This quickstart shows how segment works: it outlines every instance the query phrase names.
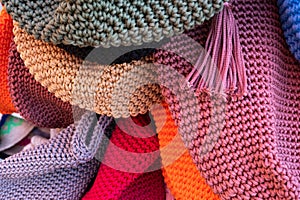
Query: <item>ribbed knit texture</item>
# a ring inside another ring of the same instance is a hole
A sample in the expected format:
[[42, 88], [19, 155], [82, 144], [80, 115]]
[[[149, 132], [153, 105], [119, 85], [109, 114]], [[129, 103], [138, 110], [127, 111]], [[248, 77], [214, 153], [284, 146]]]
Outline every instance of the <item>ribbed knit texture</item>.
[[25, 66], [29, 68], [30, 73], [34, 75], [35, 79], [39, 82], [57, 97], [64, 101], [80, 107], [94, 111], [97, 113], [117, 117], [128, 117], [146, 113], [153, 103], [160, 102], [161, 98], [160, 87], [156, 84], [151, 84], [157, 77], [152, 71], [141, 67], [152, 59], [143, 59], [126, 63], [107, 65], [101, 65], [83, 61], [77, 54], [82, 54], [81, 49], [73, 49], [73, 55], [62, 48], [34, 39], [34, 37], [29, 35], [21, 29], [15, 26], [14, 31], [15, 38], [14, 40], [20, 53], [22, 59], [24, 60]]
[[284, 32], [284, 35], [289, 46], [290, 50], [294, 55], [299, 62], [300, 60], [300, 2], [297, 0], [278, 0], [277, 2], [278, 4], [280, 17], [282, 25], [282, 28]]
[[[181, 128], [181, 134], [187, 144], [191, 155], [198, 168], [207, 182], [222, 199], [300, 199], [300, 172], [299, 108], [300, 70], [298, 62], [289, 51], [281, 28], [276, 0], [235, 0], [232, 5], [233, 13], [238, 25], [240, 39], [246, 68], [248, 85], [247, 92], [241, 99], [228, 98], [227, 102], [217, 97], [212, 98], [204, 92], [199, 94], [196, 102], [191, 98], [184, 98], [188, 96], [175, 96], [167, 89], [163, 88], [163, 94], [170, 107], [174, 118]], [[186, 74], [191, 70], [191, 66], [187, 61], [183, 62], [181, 58], [175, 58], [172, 53], [159, 52], [156, 56], [158, 62], [164, 62]], [[165, 66], [160, 68], [159, 78], [164, 82], [171, 85], [175, 88], [180, 88], [182, 84], [177, 82], [169, 73], [170, 69]], [[180, 43], [171, 41], [168, 49], [175, 49], [183, 55], [192, 57], [193, 53], [184, 41]], [[190, 36], [204, 44], [205, 40], [202, 35], [207, 31], [201, 28], [190, 32]], [[198, 124], [198, 131], [191, 133], [190, 128]], [[205, 154], [201, 151], [211, 147], [211, 151]], [[179, 104], [179, 100], [184, 100], [183, 104]], [[208, 142], [203, 146], [204, 139]], [[197, 103], [196, 110], [192, 108]], [[219, 131], [220, 135], [216, 135]]]
[[214, 194], [212, 190], [200, 173], [193, 161], [187, 149], [181, 153], [181, 151], [184, 146], [183, 142], [174, 138], [178, 133], [179, 135], [178, 128], [173, 119], [167, 104], [164, 101], [163, 106], [163, 110], [160, 108], [150, 110], [153, 116], [156, 124], [163, 124], [160, 130], [158, 130], [159, 143], [160, 145], [163, 168], [162, 170], [165, 182], [176, 200], [216, 200], [220, 199], [218, 195]]
[[[103, 161], [99, 169], [97, 177], [90, 191], [84, 196], [83, 200], [146, 200], [164, 200], [166, 195], [161, 169], [145, 173], [141, 173], [141, 171], [145, 171], [159, 158], [159, 154], [156, 154], [145, 159], [137, 154], [150, 153], [156, 151], [159, 149], [158, 139], [155, 133], [155, 129], [153, 126], [153, 122], [149, 126], [145, 126], [151, 122], [149, 116], [147, 115], [139, 115], [136, 117], [132, 118], [136, 126], [133, 126], [129, 123], [131, 119], [122, 118], [117, 120], [117, 124], [116, 128], [113, 132], [110, 140], [111, 144], [108, 145]], [[114, 149], [114, 145], [127, 152], [123, 155]], [[137, 173], [132, 173], [125, 170], [127, 169], [132, 171], [136, 170]], [[155, 135], [147, 138], [139, 138], [151, 135]], [[106, 163], [111, 163], [111, 166], [106, 165]], [[138, 155], [129, 156], [134, 153]], [[128, 135], [130, 134], [134, 134], [136, 136]]]
[[8, 59], [10, 43], [12, 39], [13, 35], [12, 28], [13, 30], [13, 25], [11, 17], [8, 15], [5, 8], [3, 8], [0, 13], [0, 66], [0, 97], [1, 101], [0, 106], [0, 113], [5, 114], [9, 114], [15, 112], [15, 109], [12, 103], [8, 88], [7, 77]]
[[37, 38], [55, 44], [69, 44], [77, 46], [101, 46], [105, 47], [125, 45], [138, 45], [146, 42], [159, 41], [165, 36], [172, 36], [194, 27], [213, 17], [216, 12], [220, 11], [227, 0], [221, 0], [199, 1], [194, 0], [186, 1], [167, 1], [163, 0], [137, 1], [86, 1], [82, 0], [78, 1], [66, 1], [62, 2], [58, 0], [46, 2], [42, 0], [31, 2], [24, 0], [16, 1], [2, 0], [15, 21], [20, 22], [20, 27], [25, 29], [28, 33], [32, 34]]
[[[23, 151], [8, 158], [0, 162], [0, 184], [1, 188], [0, 195], [0, 199], [6, 200], [9, 199], [65, 199], [72, 200], [81, 199], [85, 191], [95, 175], [99, 166], [99, 162], [92, 157], [95, 156], [85, 149], [84, 141], [79, 138], [90, 130], [93, 117], [93, 113], [86, 113], [77, 125], [71, 125], [46, 143], [31, 149]], [[106, 130], [111, 130], [109, 129], [111, 119], [107, 117], [101, 117], [93, 132], [96, 137], [103, 135]]]
[[25, 67], [24, 63], [17, 51], [16, 45], [12, 41], [9, 53], [8, 80], [11, 97], [14, 105], [18, 113], [28, 121], [29, 121], [40, 127], [57, 128], [67, 127], [69, 125], [73, 122], [73, 114], [71, 105], [67, 102], [64, 102], [58, 98], [57, 98], [44, 87], [34, 79], [33, 75], [29, 74], [29, 69]]

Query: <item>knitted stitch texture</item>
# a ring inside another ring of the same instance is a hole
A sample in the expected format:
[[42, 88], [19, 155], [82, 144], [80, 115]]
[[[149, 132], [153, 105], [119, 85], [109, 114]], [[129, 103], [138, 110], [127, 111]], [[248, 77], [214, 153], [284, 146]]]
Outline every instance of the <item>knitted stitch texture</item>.
[[[90, 191], [84, 196], [83, 200], [108, 200], [106, 199], [115, 200], [164, 200], [166, 194], [162, 175], [160, 170], [143, 173], [140, 171], [145, 171], [159, 158], [159, 154], [156, 154], [145, 159], [140, 155], [144, 153], [151, 153], [159, 149], [158, 139], [155, 133], [155, 129], [152, 124], [148, 125], [151, 122], [148, 114], [130, 118], [125, 118], [117, 119], [117, 126], [113, 132], [102, 163], [99, 169], [97, 177]], [[125, 152], [124, 154], [114, 150], [114, 145], [115, 145]], [[125, 169], [136, 170], [137, 173], [133, 173]], [[134, 126], [129, 123], [132, 118]], [[149, 135], [150, 133], [151, 137], [141, 138]], [[106, 163], [112, 163], [109, 167]], [[136, 136], [128, 135], [134, 133]], [[139, 154], [131, 156], [133, 153]]]
[[[222, 199], [299, 199], [300, 195], [299, 128], [299, 112], [300, 105], [299, 96], [300, 82], [299, 77], [300, 73], [298, 61], [290, 54], [280, 26], [278, 11], [275, 0], [239, 0], [233, 1], [232, 10], [238, 25], [239, 32], [248, 80], [247, 92], [241, 99], [228, 98], [227, 102], [204, 92], [199, 94], [196, 103], [193, 98], [184, 99], [184, 103], [178, 104], [185, 96], [176, 96], [167, 88], [163, 88], [163, 94], [171, 109], [172, 114], [180, 128], [180, 132], [194, 161], [204, 177], [215, 193], [219, 194]], [[192, 67], [190, 63], [180, 58], [175, 58], [174, 53], [160, 52], [156, 55], [157, 63], [167, 63], [171, 67], [178, 69], [183, 73], [188, 74]], [[170, 75], [168, 67], [160, 67], [159, 78], [165, 83], [179, 89], [181, 85]], [[179, 42], [171, 41], [168, 49], [175, 49], [187, 57], [193, 53], [184, 41]], [[204, 45], [205, 39], [201, 36], [208, 28], [200, 28], [189, 32], [190, 36]], [[191, 133], [189, 128], [197, 123], [199, 131]], [[202, 151], [210, 147], [213, 148], [208, 152]], [[207, 143], [203, 144], [205, 139]]]
[[103, 65], [92, 63], [88, 61], [84, 62], [84, 60], [76, 55], [82, 53], [80, 48], [73, 48], [72, 54], [62, 48], [37, 40], [15, 25], [14, 29], [15, 41], [18, 51], [24, 61], [25, 66], [29, 68], [30, 73], [34, 75], [35, 79], [39, 82], [57, 97], [64, 101], [95, 112], [100, 114], [117, 117], [115, 118], [134, 116], [146, 113], [153, 104], [161, 100], [160, 86], [152, 83], [157, 77], [152, 71], [141, 67], [152, 60], [150, 59], [144, 59], [127, 63], [107, 65]]
[[278, 4], [280, 17], [282, 25], [282, 28], [284, 32], [284, 35], [289, 46], [290, 50], [294, 55], [299, 62], [300, 60], [300, 19], [300, 2], [297, 0], [278, 0], [277, 2]]
[[[178, 132], [178, 128], [172, 118], [172, 116], [167, 104], [164, 102], [162, 103], [164, 110], [160, 109], [151, 109], [151, 113], [153, 116], [156, 124], [159, 124], [163, 123], [163, 127], [158, 131], [158, 135], [161, 152], [162, 161], [163, 167], [163, 174], [165, 182], [176, 200], [216, 200], [220, 199], [218, 195], [214, 194], [211, 188], [207, 184], [194, 163], [187, 149], [183, 152], [176, 152], [181, 150], [184, 146], [183, 142], [174, 138]], [[174, 142], [170, 148], [170, 142]], [[181, 157], [176, 158], [179, 154]], [[163, 116], [167, 117], [165, 120]], [[164, 148], [167, 146], [166, 151]]]
[[[0, 195], [0, 199], [6, 200], [9, 199], [67, 199], [72, 200], [81, 199], [85, 191], [95, 175], [99, 166], [99, 162], [93, 158], [94, 155], [84, 149], [85, 145], [80, 138], [90, 129], [90, 124], [93, 120], [93, 114], [86, 113], [77, 125], [71, 125], [46, 143], [31, 149], [23, 151], [8, 158], [0, 162], [0, 184], [1, 188]], [[104, 131], [109, 130], [109, 126], [111, 119], [107, 117], [101, 117], [93, 133], [98, 137], [102, 135]]]
[[2, 0], [15, 21], [19, 22], [21, 28], [24, 28], [28, 33], [33, 34], [35, 38], [56, 44], [68, 44], [78, 46], [101, 46], [105, 47], [125, 45], [138, 45], [146, 42], [159, 41], [165, 36], [170, 36], [181, 33], [198, 25], [209, 19], [222, 9], [224, 0], [196, 1], [198, 0], [180, 1], [151, 0], [147, 1], [88, 1], [84, 0], [74, 1], [63, 1], [56, 0], [47, 2], [40, 0], [33, 2], [29, 2], [25, 0], [16, 1], [10, 0]]
[[67, 127], [69, 125], [73, 122], [73, 114], [71, 105], [67, 102], [63, 102], [63, 101], [57, 98], [44, 87], [34, 79], [34, 77], [29, 73], [29, 69], [25, 67], [23, 60], [21, 59], [16, 47], [15, 43], [12, 41], [9, 53], [8, 80], [11, 97], [14, 105], [18, 113], [28, 121], [29, 121], [40, 127], [57, 128]]
[[0, 97], [1, 101], [0, 106], [0, 113], [5, 114], [9, 114], [15, 112], [15, 109], [12, 103], [8, 88], [7, 77], [8, 58], [9, 50], [10, 43], [13, 36], [13, 31], [12, 33], [13, 25], [12, 20], [8, 13], [7, 13], [5, 8], [3, 8], [0, 13], [0, 66]]

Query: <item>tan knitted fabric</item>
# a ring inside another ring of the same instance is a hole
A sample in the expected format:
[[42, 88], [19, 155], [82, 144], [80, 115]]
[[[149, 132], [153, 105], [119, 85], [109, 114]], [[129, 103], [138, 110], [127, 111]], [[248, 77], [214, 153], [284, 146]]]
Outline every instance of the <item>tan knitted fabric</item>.
[[38, 82], [39, 82], [57, 97], [72, 104], [95, 112], [101, 114], [117, 117], [128, 117], [146, 113], [154, 103], [160, 102], [161, 98], [160, 88], [155, 82], [157, 76], [153, 71], [146, 67], [141, 67], [152, 60], [151, 57], [128, 63], [109, 65], [103, 65], [87, 62], [76, 56], [57, 46], [37, 40], [18, 27], [16, 22], [14, 22], [14, 29], [15, 41], [18, 50], [25, 64]]

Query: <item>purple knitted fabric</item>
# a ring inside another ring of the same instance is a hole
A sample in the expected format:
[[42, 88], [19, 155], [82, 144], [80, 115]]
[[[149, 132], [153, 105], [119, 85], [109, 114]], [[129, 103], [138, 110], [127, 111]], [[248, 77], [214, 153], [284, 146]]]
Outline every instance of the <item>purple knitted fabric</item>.
[[81, 137], [90, 133], [93, 124], [96, 125], [92, 133], [94, 140], [90, 144], [98, 145], [103, 142], [102, 137], [105, 131], [110, 131], [111, 122], [111, 118], [102, 116], [97, 124], [96, 117], [91, 113], [85, 113], [77, 125], [71, 125], [60, 133], [55, 137], [50, 139], [49, 142], [40, 145], [32, 149], [26, 150], [12, 156], [0, 162], [0, 199], [64, 199], [73, 200], [80, 199], [95, 176], [99, 166], [99, 162], [93, 158], [96, 153], [88, 150], [85, 145]]
[[72, 123], [73, 123], [73, 119], [72, 106], [68, 102], [64, 102], [55, 96], [51, 93], [44, 87], [34, 79], [33, 75], [29, 74], [29, 69], [25, 67], [24, 63], [19, 54], [15, 44], [12, 40], [9, 56], [8, 77], [8, 81], [12, 100], [15, 107], [22, 117], [38, 126], [42, 127], [53, 128], [59, 128], [66, 127]]
[[[237, 0], [232, 2], [232, 11], [237, 22], [247, 76], [247, 92], [240, 98], [225, 99], [216, 97], [211, 98], [208, 93], [202, 92], [196, 96], [196, 102], [191, 98], [186, 98], [180, 105], [179, 100], [184, 98], [186, 93], [175, 94], [165, 87], [163, 93], [181, 130], [182, 137], [186, 143], [195, 163], [207, 182], [222, 199], [300, 199], [300, 134], [299, 130], [300, 124], [299, 116], [300, 106], [300, 67], [289, 51], [280, 26], [278, 11], [275, 0]], [[174, 53], [160, 51], [154, 56], [158, 63], [168, 65], [186, 76], [191, 71], [193, 60], [189, 62], [182, 57], [192, 57], [197, 50], [186, 41], [176, 37], [165, 47]], [[159, 66], [159, 79], [164, 83], [178, 89], [183, 85], [170, 73], [170, 69], [165, 66]], [[189, 36], [204, 46], [209, 26], [202, 26], [189, 32]], [[191, 129], [196, 123], [198, 131], [191, 133]], [[211, 151], [205, 152], [199, 151], [210, 147]], [[175, 51], [181, 53], [181, 57], [175, 55]], [[192, 109], [194, 103], [197, 110]], [[212, 134], [219, 132], [219, 136]], [[205, 139], [207, 143], [203, 146]]]

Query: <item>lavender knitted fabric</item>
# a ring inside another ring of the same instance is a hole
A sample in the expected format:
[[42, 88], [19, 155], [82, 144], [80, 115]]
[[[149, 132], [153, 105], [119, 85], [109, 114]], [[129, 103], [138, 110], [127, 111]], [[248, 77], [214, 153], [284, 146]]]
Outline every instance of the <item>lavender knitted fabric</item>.
[[51, 93], [44, 87], [34, 79], [33, 75], [29, 74], [29, 69], [25, 67], [24, 63], [19, 54], [16, 47], [15, 43], [12, 41], [10, 49], [9, 59], [8, 74], [8, 80], [10, 92], [13, 103], [15, 107], [22, 117], [38, 126], [42, 127], [55, 128], [59, 128], [66, 127], [72, 123], [73, 123], [73, 117], [72, 106], [68, 102], [64, 102], [55, 96]]
[[[300, 199], [300, 137], [299, 129], [300, 123], [299, 119], [300, 97], [300, 70], [298, 62], [290, 53], [281, 30], [276, 0], [237, 0], [232, 2], [232, 10], [238, 25], [239, 33], [246, 70], [248, 84], [246, 93], [240, 98], [229, 98], [225, 100], [201, 91], [195, 98], [185, 98], [183, 103], [179, 103], [186, 95], [182, 93], [175, 94], [165, 87], [162, 92], [180, 128], [180, 132], [186, 144], [195, 163], [207, 182], [222, 199]], [[167, 65], [186, 76], [191, 70], [194, 60], [190, 61], [184, 60], [183, 57], [193, 57], [196, 51], [189, 43], [174, 37], [166, 47], [170, 52], [160, 51], [155, 55], [157, 62]], [[159, 78], [166, 86], [170, 85], [174, 88], [180, 89], [182, 84], [170, 73], [170, 69], [165, 66], [159, 66]], [[188, 35], [204, 46], [208, 27], [200, 27], [189, 32]], [[191, 132], [191, 127], [197, 125], [198, 132]], [[180, 52], [182, 56], [176, 56], [175, 52]], [[201, 151], [210, 147], [211, 151]]]
[[[25, 150], [6, 159], [0, 163], [0, 184], [1, 188], [0, 195], [0, 199], [67, 199], [71, 200], [80, 199], [83, 195], [89, 184], [96, 174], [99, 166], [99, 162], [93, 159], [94, 152], [88, 150], [84, 144], [82, 137], [87, 134], [95, 123], [95, 116], [91, 113], [86, 113], [82, 118], [77, 125], [71, 125], [66, 129], [59, 133], [56, 137], [52, 138], [46, 143], [29, 150]], [[105, 131], [110, 131], [111, 118], [102, 116], [92, 133], [96, 142], [90, 142], [99, 145], [102, 137]]]

